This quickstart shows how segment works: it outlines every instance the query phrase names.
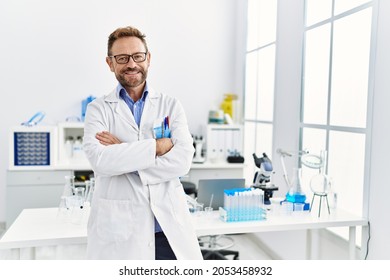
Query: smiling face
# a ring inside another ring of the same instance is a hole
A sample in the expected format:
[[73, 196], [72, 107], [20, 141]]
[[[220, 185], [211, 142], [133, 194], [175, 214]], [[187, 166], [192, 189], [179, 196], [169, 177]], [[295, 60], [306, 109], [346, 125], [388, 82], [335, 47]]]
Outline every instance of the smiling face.
[[139, 38], [135, 37], [123, 37], [116, 40], [113, 44], [110, 53], [110, 57], [106, 58], [107, 63], [121, 85], [126, 89], [128, 93], [133, 92], [142, 92], [147, 76], [150, 63], [150, 52], [147, 53], [145, 61], [136, 63], [131, 57], [127, 64], [118, 64], [113, 56], [122, 55], [132, 55], [136, 53], [143, 52], [143, 53], [147, 52], [146, 47]]

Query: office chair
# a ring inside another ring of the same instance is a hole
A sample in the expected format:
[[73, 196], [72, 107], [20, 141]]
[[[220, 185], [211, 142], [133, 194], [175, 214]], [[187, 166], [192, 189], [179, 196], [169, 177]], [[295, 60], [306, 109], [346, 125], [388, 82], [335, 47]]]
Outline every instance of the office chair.
[[194, 183], [186, 181], [181, 181], [182, 185], [183, 185], [184, 191], [187, 195], [193, 195], [195, 197], [197, 196], [197, 192], [196, 185]]
[[[200, 179], [197, 192], [197, 201], [206, 205], [211, 205], [215, 211], [221, 207], [223, 207], [224, 193], [225, 189], [241, 188], [245, 186], [245, 179]], [[234, 245], [234, 241], [231, 237], [224, 235], [210, 235], [208, 236], [203, 236], [198, 238], [204, 260], [227, 260], [229, 256], [233, 256], [234, 261], [235, 260], [239, 259], [239, 251], [227, 250]]]
[[231, 237], [224, 235], [211, 235], [209, 236], [203, 236], [198, 238], [202, 254], [204, 260], [228, 260], [227, 256], [233, 255], [233, 260], [239, 260], [239, 251], [227, 250], [234, 245], [234, 241]]

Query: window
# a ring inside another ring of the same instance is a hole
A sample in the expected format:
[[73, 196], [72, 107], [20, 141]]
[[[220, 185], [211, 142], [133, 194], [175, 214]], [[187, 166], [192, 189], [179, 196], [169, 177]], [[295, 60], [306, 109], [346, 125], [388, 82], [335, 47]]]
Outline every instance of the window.
[[[363, 196], [366, 177], [365, 172], [365, 162], [369, 159], [368, 150], [370, 132], [367, 124], [371, 114], [369, 105], [370, 95], [369, 80], [370, 68], [372, 16], [373, 1], [355, 0], [344, 1], [338, 0], [306, 0], [306, 15], [304, 61], [302, 80], [301, 140], [301, 148], [320, 154], [320, 150], [328, 150], [328, 158], [327, 173], [332, 179], [334, 188], [338, 196], [337, 207], [359, 215], [363, 213]], [[308, 186], [313, 171], [303, 169], [303, 178]], [[339, 232], [339, 234], [347, 238], [347, 232]]]
[[247, 37], [245, 85], [245, 112], [244, 119], [245, 141], [244, 145], [246, 162], [248, 163], [244, 174], [247, 182], [252, 182], [256, 166], [252, 164], [253, 160], [252, 154], [255, 153], [260, 157], [264, 152], [271, 156], [272, 150], [273, 118], [273, 113], [275, 62], [276, 33], [277, 1], [263, 0], [248, 0], [248, 17], [247, 28], [248, 32]]

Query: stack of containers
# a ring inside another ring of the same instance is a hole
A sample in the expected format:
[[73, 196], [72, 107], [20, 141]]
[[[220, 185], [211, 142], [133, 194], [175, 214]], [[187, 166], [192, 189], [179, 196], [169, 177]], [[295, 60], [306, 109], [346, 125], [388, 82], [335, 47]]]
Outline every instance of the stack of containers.
[[226, 222], [250, 221], [261, 220], [266, 220], [266, 212], [264, 202], [264, 193], [261, 189], [247, 188], [237, 188], [235, 189], [224, 190], [224, 207], [219, 209], [221, 219]]

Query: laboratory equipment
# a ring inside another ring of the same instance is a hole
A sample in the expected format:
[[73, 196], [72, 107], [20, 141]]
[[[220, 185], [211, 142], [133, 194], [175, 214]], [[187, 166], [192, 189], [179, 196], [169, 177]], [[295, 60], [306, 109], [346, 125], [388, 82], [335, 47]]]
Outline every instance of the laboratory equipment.
[[320, 162], [316, 166], [312, 167], [318, 169], [319, 173], [313, 176], [310, 181], [310, 187], [313, 193], [313, 196], [310, 209], [311, 211], [314, 201], [315, 197], [319, 197], [319, 209], [318, 216], [320, 217], [321, 210], [322, 206], [322, 200], [325, 199], [327, 207], [328, 212], [330, 215], [330, 210], [328, 198], [328, 194], [331, 189], [331, 180], [329, 176], [325, 174], [326, 169], [327, 157], [327, 151], [323, 150], [320, 154], [318, 162]]
[[45, 113], [41, 111], [42, 112], [38, 112], [32, 116], [29, 120], [21, 123], [21, 125], [31, 127], [31, 126], [35, 126], [42, 121], [45, 116]]
[[[328, 213], [330, 213], [329, 205], [327, 196], [331, 186], [331, 181], [328, 175], [325, 174], [326, 169], [327, 155], [327, 151], [323, 150], [319, 155], [311, 154], [306, 150], [297, 151], [300, 158], [300, 163], [304, 166], [313, 169], [318, 169], [320, 173], [313, 176], [310, 181], [310, 187], [313, 193], [313, 197], [310, 206], [310, 212], [314, 202], [315, 197], [319, 196], [320, 200], [319, 210], [318, 217], [320, 214], [322, 203], [322, 199], [325, 199], [327, 204]], [[283, 176], [287, 185], [288, 185], [289, 189], [288, 193], [286, 195], [286, 200], [296, 203], [303, 203], [306, 199], [306, 195], [303, 193], [301, 185], [301, 168], [294, 168], [294, 173], [292, 182], [289, 179], [286, 170], [284, 160], [285, 156], [291, 157], [293, 153], [279, 149], [277, 151], [281, 157], [282, 166], [284, 174]]]
[[219, 208], [220, 217], [223, 221], [228, 222], [250, 221], [257, 220], [266, 220], [266, 210], [264, 206], [264, 193], [261, 189], [247, 188], [235, 188], [237, 189], [224, 190], [224, 206]]
[[60, 203], [58, 209], [57, 218], [65, 222], [69, 221], [71, 215], [72, 209], [71, 210], [72, 204], [72, 198], [74, 194], [75, 190], [75, 176], [65, 176], [65, 182], [62, 195], [61, 195], [60, 199]]
[[302, 189], [301, 183], [301, 179], [302, 169], [300, 168], [294, 168], [293, 171], [293, 177], [289, 190], [286, 195], [286, 200], [293, 203], [304, 203], [306, 200], [306, 196]]
[[93, 197], [95, 189], [95, 179], [94, 177], [90, 177], [90, 180], [85, 181], [85, 202], [89, 207], [92, 203]]
[[229, 156], [227, 158], [227, 162], [232, 163], [244, 163], [245, 160], [243, 156], [239, 155], [241, 154], [235, 150], [236, 151], [229, 152]]
[[17, 126], [10, 129], [9, 161], [9, 169], [19, 169], [27, 167], [39, 168], [54, 166], [56, 163], [57, 147], [56, 143], [57, 137], [57, 128], [54, 126]]
[[[293, 152], [285, 151], [281, 149], [277, 149], [277, 153], [281, 154], [280, 155], [283, 171], [283, 177], [289, 189], [286, 195], [286, 200], [293, 203], [305, 203], [306, 199], [306, 196], [302, 189], [301, 182], [301, 168], [294, 168], [293, 171], [293, 177], [292, 182], [289, 178], [286, 169], [284, 159], [286, 156], [291, 157], [293, 156]], [[308, 151], [304, 150], [296, 152], [300, 158], [303, 154], [304, 155], [308, 154]], [[307, 157], [311, 159], [313, 157]]]
[[271, 175], [273, 174], [273, 168], [271, 160], [270, 160], [266, 154], [267, 153], [262, 153], [263, 157], [259, 158], [257, 157], [255, 153], [253, 153], [253, 156], [256, 167], [259, 168], [259, 171], [256, 171], [254, 177], [252, 187], [254, 188], [258, 188], [264, 191], [264, 202], [267, 206], [271, 204], [270, 199], [273, 195], [274, 190], [275, 191], [279, 189], [275, 185], [270, 183], [271, 179]]
[[72, 149], [72, 158], [75, 159], [79, 159], [84, 157], [83, 147], [83, 143], [82, 136], [77, 136], [77, 137], [73, 144]]
[[195, 149], [195, 155], [192, 161], [195, 163], [202, 163], [205, 161], [205, 157], [202, 156], [202, 149], [204, 142], [203, 136], [193, 136], [193, 138]]
[[87, 105], [95, 99], [97, 98], [93, 96], [88, 96], [86, 99], [82, 100], [81, 109], [81, 120], [83, 121], [85, 120], [86, 108], [87, 110]]
[[223, 124], [224, 122], [224, 114], [223, 110], [210, 110], [209, 113], [209, 123], [212, 124], [212, 123], [219, 124]]
[[84, 123], [80, 122], [59, 122], [57, 128], [58, 126], [58, 141], [57, 139], [58, 147], [58, 165], [71, 166], [86, 166], [85, 170], [90, 165], [83, 150], [82, 144], [83, 140], [84, 130]]

